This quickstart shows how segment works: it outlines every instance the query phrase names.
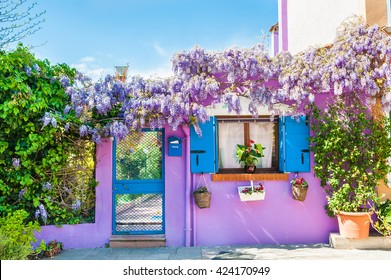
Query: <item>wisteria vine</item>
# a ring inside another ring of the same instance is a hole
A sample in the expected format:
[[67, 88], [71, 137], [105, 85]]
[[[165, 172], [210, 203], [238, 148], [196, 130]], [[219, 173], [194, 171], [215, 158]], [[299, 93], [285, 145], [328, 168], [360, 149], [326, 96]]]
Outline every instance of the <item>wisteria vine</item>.
[[[378, 26], [367, 27], [360, 17], [351, 17], [344, 21], [338, 30], [335, 41], [331, 46], [319, 48], [310, 48], [294, 56], [287, 52], [282, 52], [271, 58], [263, 45], [243, 49], [233, 48], [220, 52], [209, 52], [199, 47], [175, 54], [172, 60], [173, 76], [166, 79], [146, 79], [138, 76], [130, 77], [127, 82], [122, 82], [109, 75], [104, 80], [94, 83], [87, 77], [79, 73], [72, 82], [66, 77], [60, 78], [72, 103], [63, 114], [74, 112], [85, 123], [79, 128], [80, 136], [90, 135], [96, 143], [103, 137], [113, 136], [121, 140], [131, 131], [140, 129], [147, 126], [153, 129], [162, 128], [167, 124], [174, 129], [183, 124], [196, 126], [200, 122], [204, 122], [209, 118], [207, 107], [219, 103], [224, 103], [230, 112], [240, 113], [242, 109], [240, 97], [246, 97], [250, 100], [248, 110], [253, 116], [257, 116], [259, 107], [267, 107], [272, 115], [287, 113], [279, 111], [275, 104], [287, 104], [290, 108], [290, 114], [298, 115], [307, 113], [317, 94], [327, 92], [348, 97], [352, 93], [358, 92], [369, 108], [375, 98], [380, 98], [384, 109], [388, 111], [391, 107], [391, 74], [390, 69], [391, 47], [391, 37], [380, 30]], [[43, 118], [45, 124], [58, 125], [51, 120]]]

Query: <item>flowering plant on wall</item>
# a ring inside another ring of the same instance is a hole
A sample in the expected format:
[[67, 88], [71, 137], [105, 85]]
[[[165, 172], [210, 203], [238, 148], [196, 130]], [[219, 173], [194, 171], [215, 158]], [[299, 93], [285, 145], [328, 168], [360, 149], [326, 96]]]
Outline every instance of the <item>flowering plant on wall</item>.
[[308, 188], [308, 182], [303, 178], [297, 175], [296, 176], [293, 180], [290, 181], [292, 189], [292, 197], [294, 200], [303, 201], [305, 200]]
[[262, 183], [259, 183], [259, 185], [253, 185], [253, 181], [251, 181], [251, 186], [240, 186], [238, 187], [238, 191], [239, 197], [241, 201], [251, 201], [264, 200], [266, 192]]
[[259, 183], [259, 185], [255, 187], [246, 187], [241, 190], [241, 193], [245, 194], [250, 195], [254, 193], [264, 193], [264, 188], [262, 184], [263, 183]]
[[308, 187], [308, 183], [307, 182], [304, 178], [300, 177], [296, 177], [295, 179], [291, 180], [291, 184], [292, 186], [303, 187]]

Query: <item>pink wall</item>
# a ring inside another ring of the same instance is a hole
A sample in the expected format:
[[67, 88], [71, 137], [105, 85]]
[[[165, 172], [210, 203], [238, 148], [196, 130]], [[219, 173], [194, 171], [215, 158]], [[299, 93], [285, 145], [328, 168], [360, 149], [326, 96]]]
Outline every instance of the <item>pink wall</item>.
[[[337, 230], [337, 222], [326, 215], [324, 208], [325, 201], [325, 195], [319, 184], [319, 180], [310, 173], [300, 173], [309, 183], [306, 201], [300, 202], [292, 199], [289, 181], [262, 181], [266, 191], [265, 200], [245, 202], [240, 201], [237, 190], [237, 186], [249, 186], [250, 182], [208, 182], [212, 193], [211, 207], [207, 209], [196, 208], [195, 216], [196, 225], [195, 244], [200, 246], [209, 245], [252, 244], [284, 244], [328, 242], [329, 233]], [[293, 173], [289, 176], [293, 179]]]
[[281, 37], [280, 50], [281, 51], [288, 51], [288, 12], [287, 7], [288, 3], [286, 2], [289, 0], [279, 0], [279, 4], [278, 8], [279, 12], [279, 33]]
[[[185, 246], [186, 222], [186, 206], [185, 202], [186, 198], [186, 176], [185, 178], [186, 170], [186, 141], [188, 141], [185, 136], [183, 129], [179, 128], [175, 131], [168, 127], [166, 127], [165, 132], [166, 143], [165, 150], [166, 155], [165, 160], [165, 206], [166, 232], [167, 246]], [[168, 157], [168, 149], [167, 138], [174, 135], [185, 139], [182, 143], [183, 148], [182, 153], [182, 157]]]
[[[113, 158], [112, 145], [112, 141], [108, 138], [102, 141], [97, 147], [97, 154], [96, 177], [99, 184], [96, 190], [96, 210], [95, 223], [74, 225], [63, 225], [62, 227], [50, 226], [43, 226], [41, 232], [36, 234], [38, 244], [43, 238], [47, 242], [54, 239], [63, 242], [65, 248], [81, 248], [102, 247], [108, 242], [112, 232], [112, 162]], [[167, 246], [184, 246], [185, 244], [185, 167], [186, 141], [184, 132], [180, 127], [176, 132], [168, 127], [165, 130], [165, 200], [166, 222], [166, 230]], [[174, 135], [184, 138], [183, 147], [183, 157], [168, 157], [168, 149], [167, 138]]]
[[[188, 155], [186, 134], [187, 128], [179, 128], [175, 131], [166, 126], [165, 133], [165, 213], [167, 246], [192, 246], [243, 244], [275, 244], [328, 242], [329, 233], [338, 230], [336, 220], [328, 217], [324, 211], [325, 195], [313, 173], [300, 173], [309, 183], [306, 201], [300, 202], [292, 199], [289, 181], [263, 181], [266, 191], [266, 197], [264, 201], [241, 202], [237, 192], [237, 186], [249, 185], [249, 182], [211, 182], [211, 175], [205, 175], [212, 194], [211, 208], [205, 209], [196, 208], [190, 191], [195, 188], [199, 179], [200, 175], [187, 173], [186, 162], [186, 156]], [[95, 224], [66, 225], [62, 227], [46, 226], [36, 235], [39, 242], [42, 238], [46, 241], [56, 239], [64, 243], [65, 248], [103, 247], [110, 239], [112, 224], [112, 141], [105, 138], [97, 148], [97, 160], [96, 177], [99, 182], [96, 192], [96, 213]], [[174, 135], [184, 138], [183, 145], [182, 157], [169, 157], [167, 138]], [[324, 96], [320, 100], [320, 105], [325, 101]], [[313, 166], [313, 154], [310, 162]], [[290, 173], [291, 178], [295, 175]]]
[[[266, 190], [265, 200], [261, 201], [241, 202], [237, 190], [237, 186], [248, 186], [251, 182], [211, 182], [211, 175], [206, 176], [212, 193], [211, 207], [207, 209], [200, 209], [195, 206], [194, 219], [194, 244], [199, 246], [210, 245], [249, 244], [283, 244], [328, 242], [329, 233], [338, 231], [337, 221], [327, 216], [324, 207], [326, 203], [326, 196], [320, 185], [320, 180], [313, 174], [314, 157], [311, 152], [311, 173], [299, 173], [310, 184], [305, 201], [301, 202], [292, 199], [290, 181], [296, 175], [291, 172], [289, 181], [261, 181]], [[323, 107], [333, 99], [329, 94], [317, 94], [315, 101], [318, 107]], [[193, 184], [193, 188], [200, 178], [197, 174]], [[255, 180], [254, 184], [260, 182]]]
[[99, 183], [96, 189], [95, 223], [74, 225], [63, 225], [62, 227], [52, 226], [43, 226], [41, 231], [36, 234], [38, 244], [42, 239], [47, 242], [54, 239], [63, 242], [65, 249], [74, 248], [103, 247], [108, 242], [111, 234], [112, 212], [112, 142], [109, 138], [105, 138], [97, 147], [96, 158], [96, 179]]

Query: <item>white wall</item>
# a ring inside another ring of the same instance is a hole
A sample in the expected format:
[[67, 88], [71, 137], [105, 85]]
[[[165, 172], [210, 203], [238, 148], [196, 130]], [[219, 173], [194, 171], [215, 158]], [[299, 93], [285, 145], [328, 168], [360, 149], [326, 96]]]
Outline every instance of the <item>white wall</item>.
[[288, 49], [293, 54], [304, 50], [310, 46], [322, 46], [333, 42], [337, 28], [345, 18], [354, 15], [362, 15], [362, 0], [287, 0], [288, 18]]

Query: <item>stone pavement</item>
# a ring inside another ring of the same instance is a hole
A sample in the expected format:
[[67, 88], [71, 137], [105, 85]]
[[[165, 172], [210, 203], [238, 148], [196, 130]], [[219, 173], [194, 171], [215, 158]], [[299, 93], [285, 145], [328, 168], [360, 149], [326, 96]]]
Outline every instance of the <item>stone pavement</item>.
[[336, 249], [332, 248], [327, 244], [308, 244], [304, 245], [259, 245], [237, 246], [221, 246], [199, 247], [169, 247], [147, 248], [105, 248], [83, 249], [73, 249], [65, 250], [61, 253], [53, 258], [53, 260], [205, 260], [209, 259], [218, 260], [286, 260], [290, 259], [305, 260], [336, 260], [340, 259], [349, 260], [391, 260], [391, 250], [368, 250], [346, 249]]

